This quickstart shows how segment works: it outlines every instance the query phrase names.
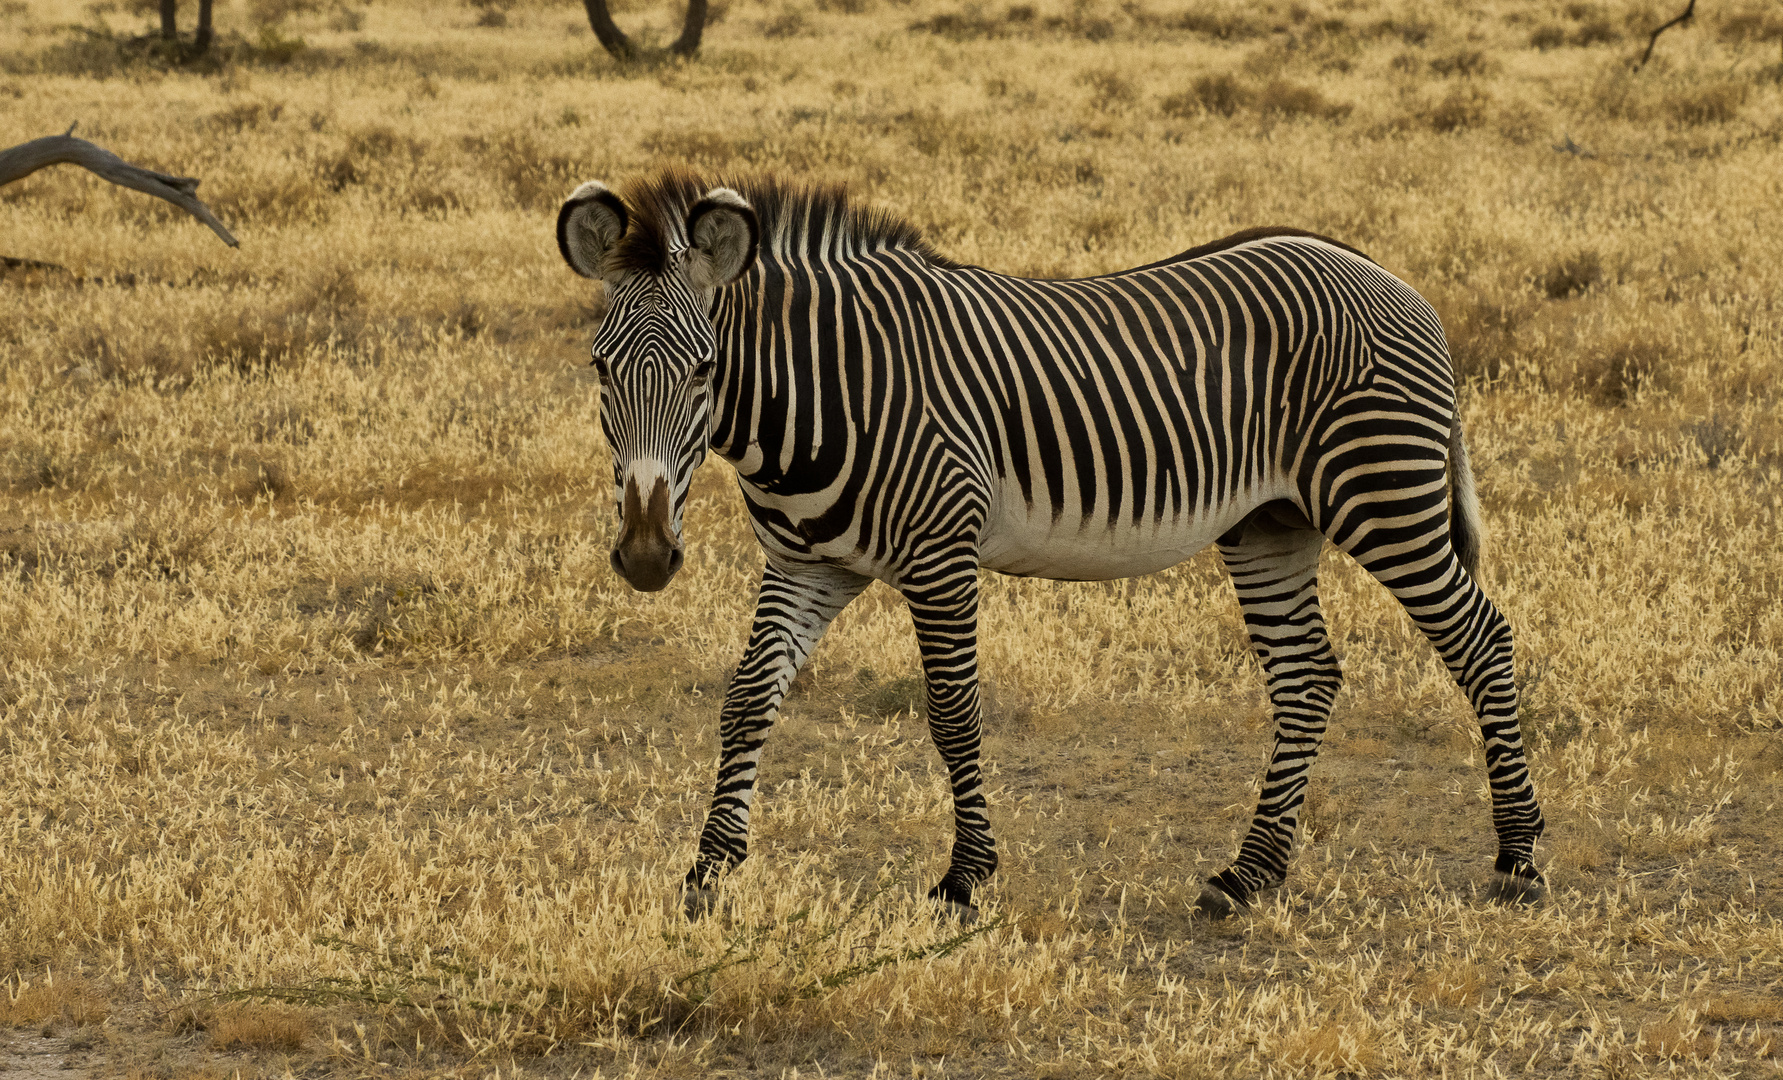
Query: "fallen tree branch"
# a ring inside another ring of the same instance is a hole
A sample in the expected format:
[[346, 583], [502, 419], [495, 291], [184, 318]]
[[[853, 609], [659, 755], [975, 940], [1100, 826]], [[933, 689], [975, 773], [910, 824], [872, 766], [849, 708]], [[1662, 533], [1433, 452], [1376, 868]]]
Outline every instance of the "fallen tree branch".
[[196, 178], [178, 177], [131, 165], [95, 144], [73, 137], [73, 125], [65, 135], [43, 137], [0, 151], [0, 187], [51, 165], [66, 163], [78, 165], [115, 184], [152, 195], [174, 204], [200, 220], [231, 247], [239, 246], [238, 241], [194, 194], [201, 180]]
[[1693, 17], [1696, 0], [1688, 0], [1686, 8], [1677, 16], [1660, 26], [1652, 32], [1646, 49], [1640, 61], [1636, 66], [1637, 70], [1645, 65], [1650, 58], [1659, 36], [1665, 31], [1673, 27], [1687, 22]]

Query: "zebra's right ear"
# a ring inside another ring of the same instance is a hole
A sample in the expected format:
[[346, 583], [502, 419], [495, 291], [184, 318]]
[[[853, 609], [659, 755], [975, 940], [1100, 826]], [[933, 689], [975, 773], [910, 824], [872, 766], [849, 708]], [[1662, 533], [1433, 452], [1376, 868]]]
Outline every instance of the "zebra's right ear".
[[713, 188], [689, 209], [685, 229], [690, 244], [688, 268], [689, 279], [698, 289], [716, 289], [734, 281], [753, 265], [759, 249], [760, 227], [756, 213], [743, 196], [731, 188]]
[[629, 216], [618, 196], [600, 182], [591, 181], [578, 186], [561, 208], [557, 223], [557, 238], [560, 251], [568, 265], [581, 276], [597, 279], [602, 278], [605, 259], [627, 230]]

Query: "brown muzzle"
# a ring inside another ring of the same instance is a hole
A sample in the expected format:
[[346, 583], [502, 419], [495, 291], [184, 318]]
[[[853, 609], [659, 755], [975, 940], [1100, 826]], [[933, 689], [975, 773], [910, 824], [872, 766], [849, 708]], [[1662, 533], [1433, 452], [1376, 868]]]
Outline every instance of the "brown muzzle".
[[671, 523], [669, 487], [665, 480], [658, 479], [652, 488], [647, 508], [642, 500], [635, 480], [627, 480], [623, 505], [621, 531], [610, 560], [614, 570], [636, 590], [650, 592], [663, 590], [684, 562], [682, 544], [674, 534]]

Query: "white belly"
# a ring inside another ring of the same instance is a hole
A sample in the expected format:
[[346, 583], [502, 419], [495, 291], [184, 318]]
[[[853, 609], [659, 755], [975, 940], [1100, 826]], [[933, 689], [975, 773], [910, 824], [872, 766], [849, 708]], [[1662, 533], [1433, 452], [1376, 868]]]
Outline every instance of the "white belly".
[[1055, 523], [1049, 506], [1028, 507], [1019, 497], [1003, 499], [980, 540], [981, 566], [1004, 574], [1062, 580], [1103, 580], [1147, 574], [1174, 566], [1204, 549], [1263, 504], [1288, 495], [1286, 491], [1254, 491], [1223, 505], [1159, 522], [1134, 523], [1128, 517], [1111, 526], [1106, 515], [1086, 519], [1069, 511]]

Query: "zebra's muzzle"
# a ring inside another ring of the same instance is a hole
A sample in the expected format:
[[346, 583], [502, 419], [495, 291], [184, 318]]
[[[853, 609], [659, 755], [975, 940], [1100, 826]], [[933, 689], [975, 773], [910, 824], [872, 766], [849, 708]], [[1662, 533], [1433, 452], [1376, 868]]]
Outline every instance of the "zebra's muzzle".
[[610, 557], [612, 568], [637, 591], [652, 592], [664, 589], [684, 562], [683, 546], [671, 523], [669, 486], [665, 480], [658, 478], [652, 488], [647, 507], [641, 498], [635, 481], [627, 481], [623, 506], [621, 532]]

